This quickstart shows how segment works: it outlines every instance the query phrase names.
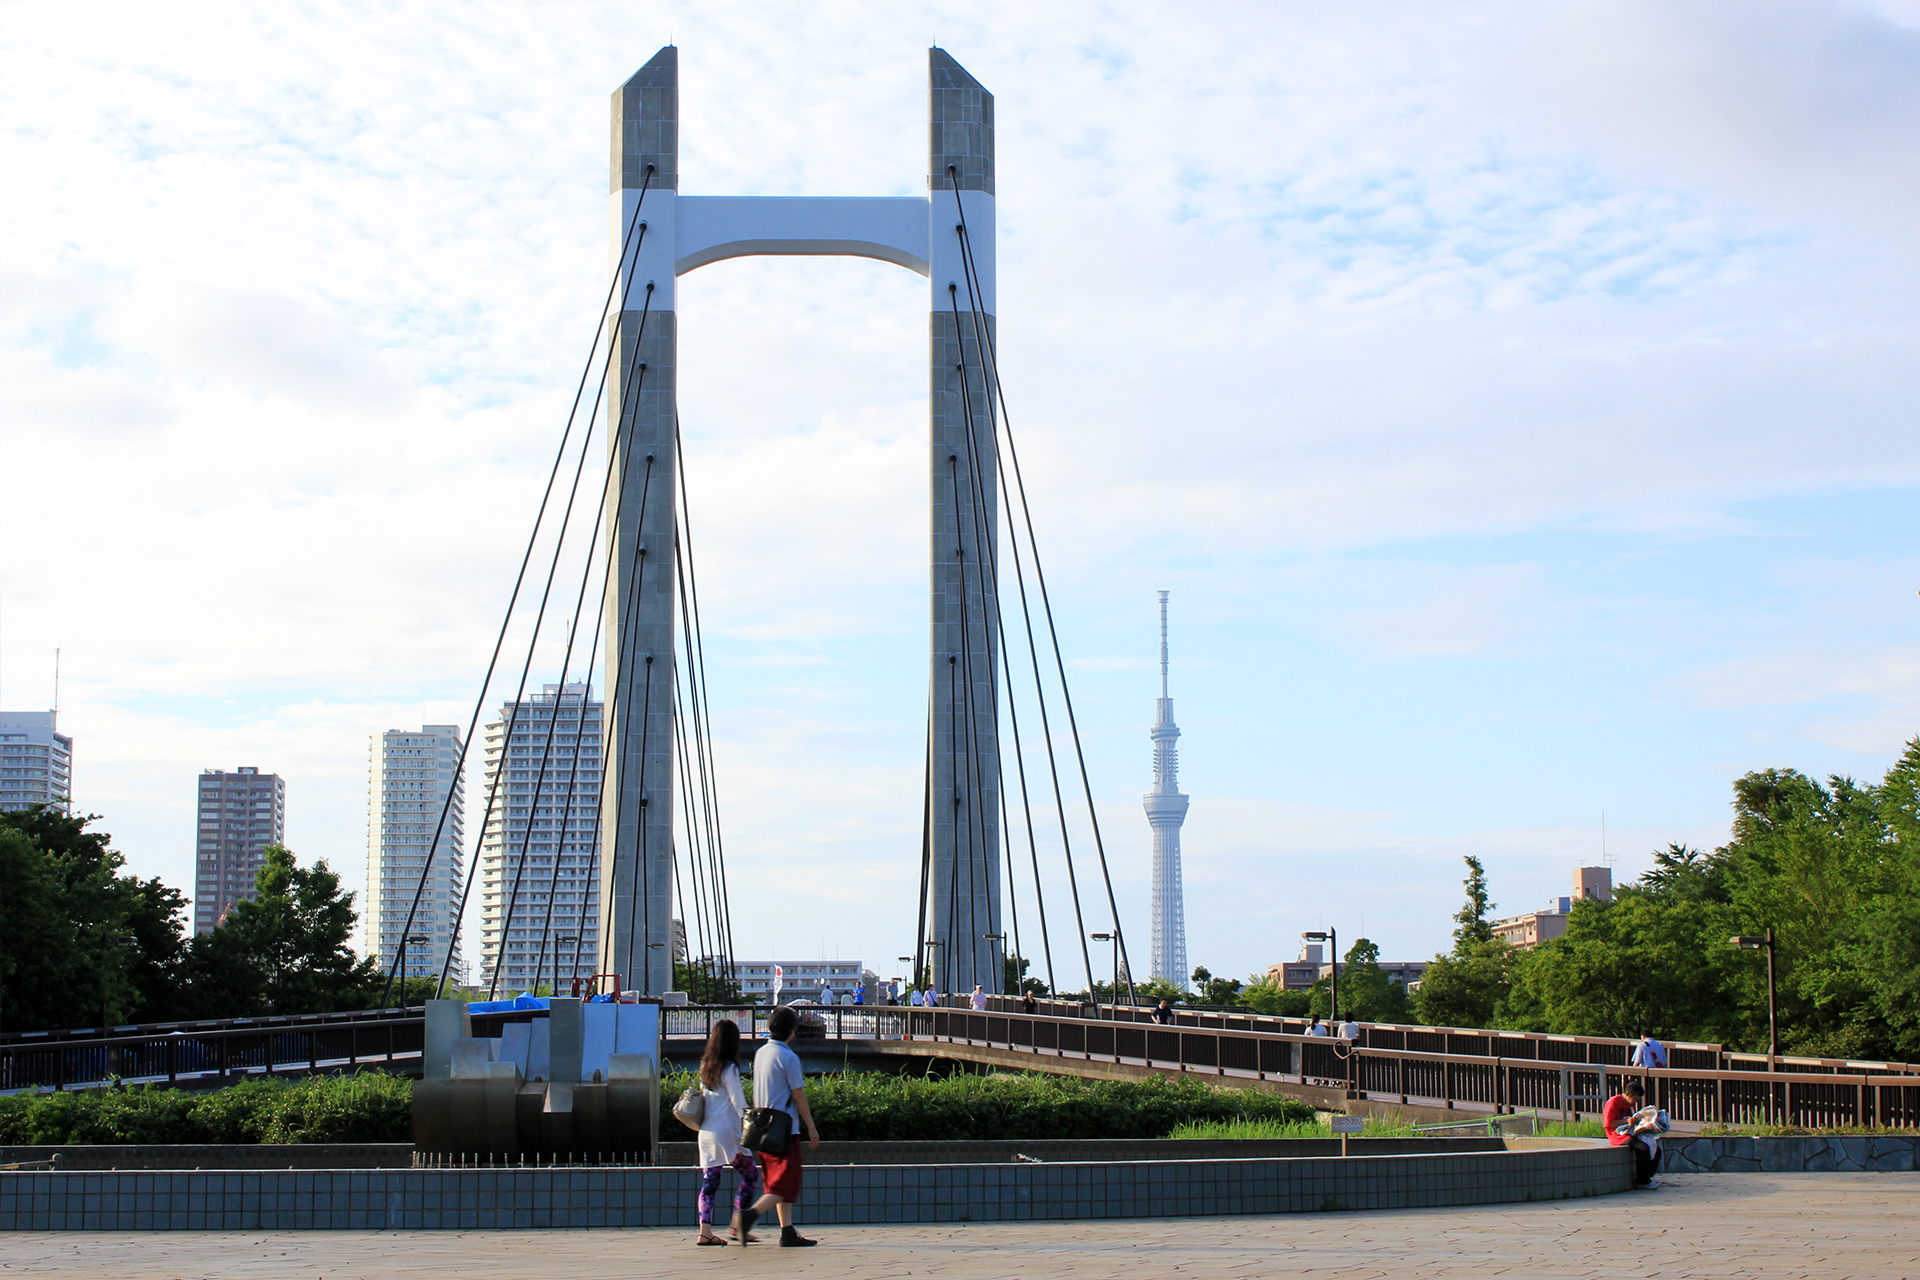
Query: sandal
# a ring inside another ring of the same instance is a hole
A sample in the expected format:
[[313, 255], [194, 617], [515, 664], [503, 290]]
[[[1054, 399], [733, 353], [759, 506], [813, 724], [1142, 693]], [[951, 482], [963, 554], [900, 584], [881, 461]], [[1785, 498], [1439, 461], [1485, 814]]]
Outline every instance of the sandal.
[[696, 1243], [699, 1246], [719, 1246], [724, 1247], [728, 1244], [727, 1240], [719, 1236], [705, 1236], [697, 1238]]

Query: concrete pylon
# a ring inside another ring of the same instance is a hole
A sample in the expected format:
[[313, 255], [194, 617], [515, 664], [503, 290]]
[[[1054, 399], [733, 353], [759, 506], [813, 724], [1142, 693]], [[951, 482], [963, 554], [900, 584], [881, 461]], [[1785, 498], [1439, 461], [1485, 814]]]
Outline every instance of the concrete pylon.
[[[930, 50], [929, 194], [925, 197], [704, 197], [679, 194], [677, 164], [677, 52], [662, 50], [613, 95], [612, 241], [622, 274], [619, 367], [611, 376], [607, 425], [612, 464], [622, 478], [610, 500], [608, 550], [616, 582], [607, 605], [607, 777], [602, 816], [601, 886], [608, 914], [600, 965], [643, 994], [659, 994], [671, 986], [669, 889], [672, 881], [674, 612], [673, 589], [676, 279], [709, 263], [745, 255], [849, 255], [876, 258], [930, 277], [930, 667], [929, 724], [930, 894], [926, 909], [935, 982], [946, 991], [1000, 990], [1002, 964], [995, 569], [997, 565], [997, 465], [985, 364], [994, 329], [995, 235], [993, 97], [941, 49]], [[620, 256], [637, 211], [636, 247]]]
[[[930, 50], [930, 211], [932, 259], [930, 501], [930, 780], [931, 859], [929, 928], [935, 984], [943, 991], [967, 993], [976, 983], [997, 994], [1002, 984], [998, 723], [998, 626], [994, 607], [997, 557], [997, 459], [982, 341], [994, 341], [993, 262], [995, 173], [993, 97], [943, 50]], [[978, 280], [981, 324], [976, 328], [958, 230], [963, 215]]]
[[[675, 630], [673, 589], [676, 393], [676, 320], [673, 291], [678, 112], [677, 48], [664, 48], [613, 94], [612, 192], [613, 252], [623, 275], [618, 307], [618, 347], [608, 389], [605, 427], [611, 465], [619, 482], [609, 496], [609, 570], [616, 580], [606, 604], [605, 776], [602, 794], [601, 902], [608, 916], [601, 937], [600, 971], [620, 974], [629, 990], [656, 996], [672, 988], [670, 892], [672, 881]], [[620, 258], [631, 226], [637, 246]]]

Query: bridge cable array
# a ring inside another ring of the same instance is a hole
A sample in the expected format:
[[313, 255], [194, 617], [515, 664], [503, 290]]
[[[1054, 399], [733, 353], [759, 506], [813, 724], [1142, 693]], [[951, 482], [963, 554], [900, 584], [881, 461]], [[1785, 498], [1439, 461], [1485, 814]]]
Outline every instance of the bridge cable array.
[[[1043, 672], [1027, 581], [1028, 559], [1049, 643], [1053, 681], [1073, 749], [1084, 806], [1110, 914], [1118, 969], [1130, 996], [1134, 993], [1132, 971], [1100, 828], [1047, 583], [1041, 561], [1031, 509], [1008, 414], [991, 325], [980, 308], [980, 279], [959, 190], [957, 166], [948, 166], [957, 217], [956, 229], [968, 291], [967, 319], [972, 332], [973, 350], [985, 395], [985, 416], [995, 444], [1003, 441], [1011, 469], [1011, 484], [1006, 469], [995, 466], [996, 494], [987, 494], [978, 463], [982, 450], [975, 436], [975, 417], [967, 358], [967, 335], [961, 324], [957, 284], [949, 281], [949, 297], [960, 358], [958, 368], [968, 452], [967, 467], [975, 528], [975, 545], [985, 549], [985, 557], [975, 556], [975, 575], [983, 616], [991, 615], [998, 638], [998, 653], [982, 658], [990, 664], [997, 656], [1008, 681], [1007, 706], [1039, 924], [1050, 989], [1058, 990], [1044, 903], [1041, 871], [1014, 684], [1015, 666], [1011, 659], [998, 594], [999, 569], [985, 525], [991, 502], [1004, 503], [1009, 518], [1019, 514], [1009, 539], [1032, 676], [1031, 696], [1037, 709], [1080, 949], [1090, 991], [1096, 985], [1073, 855], [1066, 796], [1053, 737], [1048, 682]], [[1004, 779], [999, 779], [1002, 809], [1001, 832], [1006, 854], [1009, 880], [1007, 890], [1015, 928], [1014, 955], [1020, 953], [1012, 839], [1006, 820]], [[970, 657], [967, 625], [963, 608], [962, 658]], [[922, 917], [931, 903], [925, 888], [926, 869], [923, 865]], [[963, 597], [965, 593], [964, 541], [955, 538], [961, 553]], [[969, 730], [974, 724], [970, 700], [966, 706]], [[958, 458], [950, 455], [950, 467], [957, 470]], [[989, 580], [997, 585], [991, 595], [986, 587]], [[956, 526], [960, 504], [955, 494]], [[931, 742], [928, 766], [931, 780]]]

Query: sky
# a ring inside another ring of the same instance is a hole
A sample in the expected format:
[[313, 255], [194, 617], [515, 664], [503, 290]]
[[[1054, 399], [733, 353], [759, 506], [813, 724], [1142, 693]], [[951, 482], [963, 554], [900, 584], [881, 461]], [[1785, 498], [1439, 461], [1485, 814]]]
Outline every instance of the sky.
[[[288, 845], [364, 884], [369, 735], [468, 718], [607, 283], [607, 95], [664, 43], [680, 46], [682, 194], [914, 195], [924, 191], [926, 46], [940, 43], [997, 96], [1001, 360], [1122, 921], [1137, 969], [1145, 958], [1157, 590], [1171, 591], [1190, 962], [1239, 977], [1296, 955], [1303, 929], [1374, 938], [1388, 960], [1444, 950], [1468, 854], [1485, 860], [1499, 915], [1542, 906], [1603, 857], [1630, 880], [1668, 843], [1723, 844], [1734, 778], [1772, 766], [1876, 781], [1920, 727], [1920, 241], [1920, 1], [1724, 0], [1350, 4], [223, 3], [190, 6], [0, 4], [0, 705], [49, 707], [56, 647], [79, 808], [98, 814], [135, 871], [192, 890], [195, 774], [250, 764], [288, 779]], [[680, 282], [680, 389], [739, 954], [863, 959], [885, 973], [912, 944], [925, 694], [925, 281], [877, 261], [756, 259], [709, 265]], [[1055, 872], [1043, 870], [1058, 983], [1084, 984]]]

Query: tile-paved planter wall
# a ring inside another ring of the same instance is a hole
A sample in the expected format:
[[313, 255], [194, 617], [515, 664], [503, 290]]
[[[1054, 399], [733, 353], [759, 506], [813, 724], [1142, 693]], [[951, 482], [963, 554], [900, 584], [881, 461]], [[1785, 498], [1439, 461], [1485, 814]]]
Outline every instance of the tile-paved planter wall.
[[1911, 1171], [1920, 1167], [1920, 1135], [1862, 1135], [1858, 1136], [1751, 1137], [1725, 1136], [1668, 1137], [1663, 1143], [1663, 1172], [1778, 1172], [1864, 1170]]
[[[979, 1165], [826, 1166], [809, 1169], [801, 1217], [813, 1225], [1054, 1219], [1101, 1219], [1465, 1205], [1579, 1197], [1629, 1189], [1632, 1159], [1623, 1148], [1572, 1147], [1468, 1154], [1332, 1158]], [[690, 1169], [650, 1167], [617, 1169], [210, 1172], [186, 1171], [0, 1173], [0, 1229], [50, 1230], [318, 1229], [690, 1226], [696, 1180]]]

